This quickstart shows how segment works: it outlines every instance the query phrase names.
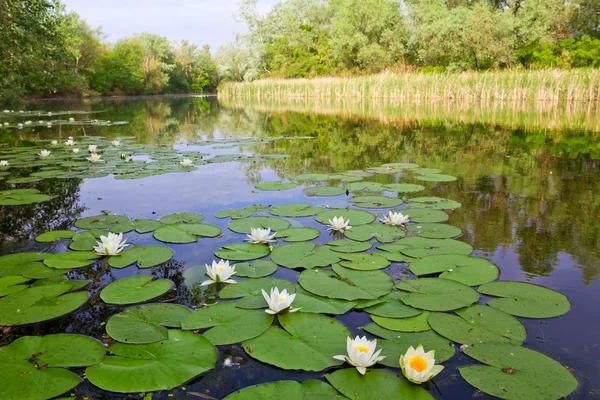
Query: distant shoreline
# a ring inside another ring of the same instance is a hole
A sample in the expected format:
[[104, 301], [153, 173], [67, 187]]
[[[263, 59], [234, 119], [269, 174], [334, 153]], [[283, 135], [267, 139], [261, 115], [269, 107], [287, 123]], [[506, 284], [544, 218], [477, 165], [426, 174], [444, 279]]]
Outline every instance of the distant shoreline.
[[105, 95], [83, 96], [68, 96], [46, 97], [36, 97], [23, 99], [23, 101], [29, 103], [62, 101], [77, 100], [85, 101], [90, 100], [121, 99], [137, 99], [150, 98], [173, 97], [180, 97], [184, 98], [189, 97], [200, 97], [198, 98], [217, 97], [216, 93], [211, 94], [151, 94], [129, 95]]

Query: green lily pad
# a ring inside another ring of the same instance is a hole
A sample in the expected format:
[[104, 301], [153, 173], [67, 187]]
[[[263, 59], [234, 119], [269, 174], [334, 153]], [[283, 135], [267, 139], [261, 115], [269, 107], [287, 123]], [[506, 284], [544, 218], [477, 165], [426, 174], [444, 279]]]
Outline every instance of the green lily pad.
[[55, 231], [51, 231], [38, 235], [34, 240], [41, 243], [51, 243], [56, 241], [60, 239], [71, 239], [75, 234], [75, 232], [67, 230], [59, 230]]
[[283, 238], [287, 242], [299, 242], [312, 240], [320, 236], [320, 231], [314, 228], [297, 227], [288, 228], [277, 231], [275, 238]]
[[460, 375], [470, 384], [485, 393], [504, 399], [526, 400], [533, 399], [559, 399], [567, 396], [575, 390], [578, 383], [576, 378], [562, 365], [548, 356], [523, 347], [504, 343], [483, 343], [474, 346], [470, 346], [464, 350], [465, 354], [489, 366], [470, 366], [459, 368]]
[[278, 319], [283, 329], [273, 326], [260, 336], [250, 340], [243, 342], [244, 349], [248, 355], [262, 362], [284, 369], [311, 371], [319, 371], [342, 363], [332, 357], [338, 354], [346, 354], [346, 338], [352, 334], [343, 324], [332, 318], [320, 314], [304, 313], [290, 313], [282, 315], [278, 315]]
[[386, 163], [381, 165], [381, 167], [399, 169], [407, 169], [411, 170], [414, 169], [419, 168], [419, 165], [414, 163]]
[[380, 270], [372, 271], [358, 271], [345, 268], [338, 265], [333, 265], [332, 270], [316, 268], [311, 270], [307, 270], [301, 273], [298, 279], [300, 285], [309, 292], [324, 297], [349, 300], [366, 299], [376, 299], [390, 292], [393, 284], [392, 278], [386, 273]]
[[278, 269], [277, 265], [273, 262], [269, 260], [258, 260], [251, 264], [249, 263], [239, 263], [235, 264], [236, 275], [242, 277], [257, 278], [261, 277], [265, 277], [274, 273]]
[[68, 279], [64, 276], [56, 276], [37, 280], [31, 284], [31, 287], [36, 287], [46, 285], [62, 285], [66, 286], [69, 292], [73, 292], [83, 288], [89, 285], [90, 281], [88, 280], [78, 280]]
[[439, 223], [447, 221], [449, 218], [448, 214], [441, 210], [426, 208], [409, 208], [401, 210], [402, 214], [409, 217], [410, 222], [419, 223]]
[[76, 233], [71, 240], [76, 241], [87, 239], [101, 240], [100, 239], [101, 236], [107, 236], [109, 232], [108, 230], [89, 230], [91, 231], [87, 231]]
[[191, 223], [196, 223], [201, 221], [205, 218], [202, 214], [191, 212], [182, 212], [180, 213], [175, 213], [167, 215], [159, 219], [160, 222], [164, 224], [170, 224]]
[[202, 335], [215, 345], [233, 344], [257, 337], [267, 330], [272, 324], [274, 317], [263, 310], [256, 310], [237, 308], [235, 302], [224, 303], [216, 304], [201, 308], [188, 315], [182, 322], [182, 328], [185, 330], [192, 330], [210, 328]]
[[416, 184], [400, 183], [394, 183], [392, 184], [388, 184], [384, 185], [384, 190], [389, 191], [400, 193], [412, 193], [421, 191], [425, 189], [425, 187], [421, 185]]
[[400, 244], [411, 246], [401, 250], [402, 253], [411, 257], [419, 258], [433, 255], [446, 254], [456, 254], [469, 255], [473, 250], [472, 246], [463, 242], [451, 239], [433, 239], [417, 237], [408, 237], [397, 242]]
[[271, 254], [271, 260], [277, 264], [285, 267], [294, 269], [299, 268], [310, 269], [316, 267], [328, 266], [337, 262], [340, 260], [340, 253], [335, 252], [328, 246], [317, 246], [313, 243], [307, 242], [294, 243], [276, 247]]
[[170, 390], [213, 368], [217, 360], [217, 351], [207, 339], [194, 333], [176, 330], [168, 330], [169, 339], [149, 344], [128, 344], [116, 343], [111, 345], [108, 349], [111, 355], [106, 357], [99, 365], [91, 366], [86, 369], [86, 376], [92, 384], [104, 390], [120, 393], [131, 393], [164, 390]]
[[429, 324], [438, 334], [458, 343], [471, 345], [481, 343], [493, 342], [510, 343], [519, 345], [523, 343], [526, 338], [526, 329], [520, 321], [511, 315], [491, 307], [479, 305], [475, 305], [461, 309], [455, 311], [457, 316], [444, 313], [431, 313], [428, 320]]
[[442, 210], [453, 210], [461, 207], [461, 203], [451, 200], [438, 197], [420, 197], [416, 198], [412, 198], [408, 200], [408, 206], [415, 208], [422, 208]]
[[363, 376], [354, 368], [344, 368], [325, 375], [326, 380], [335, 388], [348, 398], [355, 400], [394, 399], [431, 400], [435, 398], [420, 386], [416, 385], [388, 370], [382, 369], [372, 369]]
[[31, 183], [38, 182], [43, 180], [43, 178], [39, 177], [29, 176], [31, 177], [24, 177], [11, 179], [6, 181], [7, 183], [12, 184], [18, 184]]
[[216, 213], [215, 216], [218, 218], [229, 218], [236, 219], [245, 218], [251, 216], [253, 212], [251, 210], [245, 209], [227, 209], [229, 210], [224, 210]]
[[421, 237], [428, 238], [442, 239], [449, 238], [455, 238], [462, 235], [463, 231], [459, 228], [451, 225], [435, 223], [419, 223], [408, 226], [407, 231], [414, 233]]
[[51, 199], [52, 197], [45, 194], [41, 194], [38, 190], [34, 189], [16, 189], [10, 190], [0, 191], [0, 206], [5, 206], [24, 205], [38, 203], [46, 201]]
[[79, 220], [75, 222], [75, 227], [82, 229], [108, 229], [116, 225], [123, 224], [130, 224], [129, 218], [125, 216], [117, 215], [96, 215], [98, 216], [87, 217]]
[[310, 197], [314, 196], [325, 197], [337, 196], [341, 195], [345, 193], [345, 189], [340, 187], [324, 186], [315, 187], [305, 188], [303, 191], [304, 194]]
[[502, 281], [490, 282], [480, 286], [478, 290], [480, 293], [501, 298], [490, 300], [486, 305], [494, 307], [512, 315], [529, 318], [550, 318], [559, 316], [564, 314], [570, 310], [571, 305], [568, 298], [564, 295], [551, 289], [536, 285], [522, 282]]
[[392, 318], [407, 318], [416, 316], [422, 313], [424, 311], [405, 305], [401, 300], [402, 297], [406, 296], [407, 293], [396, 290], [394, 290], [387, 295], [380, 298], [381, 302], [371, 304], [369, 303], [363, 304], [363, 310], [374, 316], [378, 316]]
[[86, 251], [79, 251], [77, 252], [69, 252], [50, 255], [44, 259], [44, 264], [48, 267], [62, 270], [67, 269], [79, 268], [91, 265], [100, 257], [97, 253]]
[[374, 238], [381, 243], [391, 243], [406, 236], [406, 233], [399, 227], [386, 224], [376, 223], [354, 226], [352, 229], [345, 232], [345, 236], [350, 239], [358, 241], [366, 241]]
[[123, 268], [135, 263], [138, 268], [148, 268], [159, 265], [169, 260], [174, 256], [174, 252], [170, 248], [162, 246], [136, 246], [125, 250], [122, 253], [116, 256], [111, 256], [108, 261], [110, 266], [116, 268]]
[[404, 203], [402, 199], [398, 198], [393, 198], [385, 196], [355, 196], [347, 200], [352, 203], [358, 207], [375, 209], [384, 208], [389, 208], [398, 206]]
[[335, 217], [342, 217], [346, 220], [350, 220], [350, 225], [353, 227], [370, 223], [375, 220], [375, 215], [372, 214], [366, 211], [354, 209], [331, 209], [315, 215], [315, 219], [322, 224], [329, 224], [329, 220], [331, 220]]
[[313, 216], [325, 210], [319, 207], [314, 207], [309, 204], [299, 203], [294, 203], [292, 204], [285, 204], [277, 206], [272, 207], [269, 211], [272, 215], [286, 217], [302, 217]]
[[338, 264], [343, 267], [352, 269], [356, 270], [365, 271], [377, 270], [385, 268], [390, 265], [390, 261], [385, 258], [377, 255], [369, 254], [363, 254], [341, 254], [340, 257], [343, 260]]
[[403, 332], [417, 332], [430, 330], [431, 328], [427, 322], [427, 318], [430, 313], [426, 311], [415, 316], [406, 318], [391, 318], [371, 315], [371, 318], [376, 324], [386, 329]]
[[141, 234], [152, 232], [154, 231], [163, 225], [160, 221], [153, 220], [147, 219], [134, 219], [132, 223], [136, 231]]
[[383, 184], [376, 182], [365, 182], [361, 181], [359, 182], [355, 182], [344, 185], [346, 189], [353, 191], [364, 191], [379, 192], [385, 190], [385, 186]]
[[7, 399], [46, 399], [58, 396], [72, 389], [83, 380], [72, 372], [67, 370], [68, 367], [81, 367], [99, 363], [105, 355], [105, 350], [103, 345], [95, 339], [81, 335], [69, 334], [54, 334], [43, 336], [22, 336], [7, 346], [0, 348], [0, 374], [2, 374], [2, 384], [0, 388], [0, 398]]
[[457, 178], [453, 176], [444, 174], [430, 174], [426, 175], [421, 175], [416, 177], [417, 180], [435, 182], [447, 182], [456, 181]]
[[260, 228], [265, 229], [269, 228], [273, 232], [288, 228], [290, 225], [289, 221], [281, 218], [264, 216], [256, 216], [234, 220], [229, 225], [229, 229], [237, 233], [250, 234], [253, 227], [255, 229]]
[[401, 298], [404, 303], [415, 308], [431, 311], [449, 311], [468, 306], [478, 301], [479, 295], [475, 290], [461, 283], [445, 279], [431, 278], [420, 278], [412, 280], [406, 280], [397, 284], [396, 288], [411, 293]]
[[285, 183], [285, 182], [274, 181], [276, 182], [263, 182], [256, 185], [255, 184], [255, 188], [260, 190], [267, 191], [279, 191], [292, 189], [298, 186], [297, 185], [297, 184], [289, 182]]
[[442, 272], [441, 278], [454, 280], [470, 286], [474, 286], [495, 280], [499, 274], [499, 269], [490, 261], [484, 258], [463, 255], [445, 254], [428, 256], [415, 260], [410, 263], [410, 268], [412, 272], [419, 276], [424, 275], [436, 274]]
[[128, 220], [121, 223], [119, 223], [115, 224], [110, 227], [109, 231], [115, 233], [124, 233], [129, 232], [134, 230], [135, 228], [134, 224], [130, 221]]
[[[28, 274], [32, 269], [36, 269], [40, 267], [46, 268], [42, 262], [47, 257], [51, 256], [51, 253], [37, 252], [24, 252], [20, 253], [16, 253], [2, 256], [0, 256], [0, 277], [13, 276], [22, 276], [29, 277]], [[30, 277], [35, 279], [35, 277]]]
[[5, 277], [0, 277], [0, 297], [1, 297], [27, 289], [30, 286], [21, 284], [29, 281], [31, 279], [20, 276], [7, 276]]
[[325, 314], [340, 315], [344, 314], [352, 309], [357, 303], [356, 301], [351, 301], [321, 297], [310, 293], [300, 288], [296, 292], [296, 297], [293, 304], [293, 308], [300, 308], [300, 312]]
[[215, 237], [221, 234], [221, 229], [213, 225], [201, 223], [175, 223], [164, 225], [155, 230], [153, 234], [154, 238], [160, 241], [168, 243], [193, 243], [197, 241], [199, 237]]
[[153, 276], [132, 276], [115, 281], [104, 288], [100, 293], [100, 297], [105, 303], [112, 304], [132, 304], [147, 301], [164, 294], [172, 288], [172, 282], [166, 279], [161, 279], [153, 280]]
[[239, 243], [241, 244], [231, 244], [222, 247], [215, 252], [216, 256], [222, 259], [236, 261], [247, 261], [262, 258], [270, 253], [269, 247], [261, 244]]
[[87, 238], [82, 238], [78, 240], [72, 241], [69, 245], [69, 249], [75, 251], [85, 251], [90, 252], [94, 250], [92, 249], [98, 245], [98, 239], [94, 239], [94, 238], [89, 237]]
[[315, 380], [311, 380], [300, 382], [285, 380], [246, 387], [227, 396], [223, 400], [280, 400], [284, 392], [286, 400], [305, 400], [309, 399], [332, 400], [340, 398], [337, 391], [332, 387], [323, 382]]
[[6, 326], [21, 325], [28, 324], [50, 320], [72, 312], [80, 307], [87, 302], [89, 296], [87, 292], [76, 292], [68, 293], [73, 287], [69, 285], [45, 285], [29, 288], [7, 296], [0, 299], [0, 325]]
[[356, 253], [363, 252], [369, 250], [372, 246], [370, 243], [351, 240], [340, 239], [325, 243], [328, 246], [334, 251], [340, 253]]
[[401, 251], [411, 246], [401, 244], [402, 242], [394, 243], [379, 245], [377, 247], [378, 251], [372, 253], [384, 257], [393, 262], [402, 262], [409, 263], [417, 259], [404, 254]]
[[330, 175], [328, 174], [310, 173], [306, 173], [308, 174], [301, 174], [294, 177], [295, 180], [300, 181], [325, 181], [330, 180]]
[[138, 344], [143, 344], [156, 342], [168, 339], [168, 331], [166, 327], [181, 328], [181, 321], [187, 316], [191, 314], [191, 311], [182, 305], [174, 304], [148, 304], [129, 308], [122, 312], [111, 317], [106, 324], [106, 330], [109, 336], [120, 342]]

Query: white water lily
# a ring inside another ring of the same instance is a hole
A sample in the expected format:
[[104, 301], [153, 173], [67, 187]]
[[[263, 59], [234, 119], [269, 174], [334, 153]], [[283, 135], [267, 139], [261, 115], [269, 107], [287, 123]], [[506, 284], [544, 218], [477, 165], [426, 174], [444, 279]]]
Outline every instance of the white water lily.
[[188, 167], [193, 166], [193, 164], [192, 160], [185, 158], [184, 159], [180, 161], [180, 165], [184, 167]]
[[261, 228], [251, 228], [251, 234], [247, 234], [248, 239], [245, 240], [255, 244], [267, 244], [271, 242], [276, 242], [275, 238], [276, 232], [271, 233], [270, 228], [263, 229]]
[[32, 121], [29, 120], [24, 123], [27, 125], [33, 124], [32, 123]]
[[111, 144], [115, 147], [119, 147], [121, 144], [122, 143], [118, 140], [115, 140], [111, 141]]
[[21, 123], [19, 123], [17, 124], [18, 128], [23, 128], [23, 124]]
[[69, 121], [72, 122], [75, 120], [75, 119], [71, 117], [70, 119], [69, 117]]
[[53, 145], [57, 145], [58, 143], [58, 141], [56, 140], [52, 140], [51, 143]]
[[236, 273], [235, 269], [235, 265], [230, 266], [228, 261], [224, 260], [220, 260], [218, 263], [213, 260], [212, 263], [212, 267], [205, 263], [206, 269], [206, 273], [211, 279], [205, 281], [200, 284], [203, 286], [215, 283], [236, 283], [236, 281], [229, 278]]
[[9, 166], [9, 162], [5, 160], [1, 160], [0, 163], [0, 167], [4, 167]]
[[278, 288], [274, 287], [273, 289], [272, 287], [269, 295], [264, 289], [261, 289], [263, 296], [269, 307], [270, 308], [264, 311], [270, 314], [276, 314], [284, 312], [296, 312], [301, 308], [293, 309], [290, 307], [295, 298], [297, 294], [288, 294], [286, 289], [280, 292]]
[[88, 151], [91, 153], [95, 153], [97, 150], [97, 145], [89, 145], [88, 147]]
[[344, 231], [353, 228], [349, 225], [350, 221], [350, 220], [345, 221], [343, 217], [339, 216], [341, 217], [332, 217], [334, 218], [329, 220], [330, 226], [329, 224], [327, 230], [331, 230], [338, 231], [343, 233]]
[[100, 236], [100, 241], [97, 241], [97, 246], [93, 247], [97, 254], [103, 255], [114, 256], [120, 254], [126, 246], [130, 245], [125, 243], [127, 239], [123, 240], [123, 233], [116, 234], [109, 231], [108, 236]]
[[435, 350], [425, 352], [422, 345], [419, 345], [416, 350], [411, 346], [404, 355], [401, 355], [399, 361], [403, 375], [411, 382], [418, 384], [424, 383], [441, 372], [445, 368], [440, 365], [435, 365]]
[[74, 148], [73, 147], [72, 152], [76, 154], [79, 153], [80, 149], [78, 148]]
[[74, 146], [75, 144], [74, 140], [72, 139], [68, 139], [64, 144], [67, 146]]
[[90, 155], [91, 156], [87, 158], [87, 160], [93, 163], [99, 163], [103, 161], [102, 159], [101, 161], [101, 156], [95, 153], [91, 153]]
[[10, 123], [6, 122], [5, 121], [4, 126], [8, 126], [9, 124]]
[[409, 217], [399, 212], [395, 212], [389, 211], [389, 212], [388, 216], [383, 215], [383, 219], [380, 221], [387, 224], [395, 226], [402, 226], [408, 223], [409, 221]]
[[52, 151], [50, 151], [43, 149], [37, 154], [41, 157], [46, 157], [50, 156], [51, 152]]
[[355, 340], [347, 336], [347, 355], [338, 355], [334, 356], [335, 359], [348, 362], [350, 364], [356, 367], [359, 373], [363, 375], [366, 373], [366, 368], [371, 366], [384, 359], [386, 356], [379, 356], [382, 350], [376, 351], [377, 342], [376, 340], [370, 341], [364, 335], [362, 338], [356, 335]]

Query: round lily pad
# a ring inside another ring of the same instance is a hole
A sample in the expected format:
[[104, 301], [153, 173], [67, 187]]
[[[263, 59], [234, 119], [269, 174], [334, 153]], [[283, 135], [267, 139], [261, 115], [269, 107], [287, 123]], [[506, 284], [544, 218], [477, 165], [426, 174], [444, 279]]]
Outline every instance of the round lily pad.
[[161, 279], [153, 280], [153, 276], [133, 276], [118, 280], [110, 284], [103, 289], [100, 294], [101, 299], [106, 303], [111, 304], [132, 304], [146, 301], [159, 296], [165, 293], [171, 289], [172, 282], [166, 279]]
[[329, 174], [312, 173], [309, 173], [305, 174], [301, 174], [294, 177], [295, 180], [300, 181], [326, 181], [330, 179], [330, 178]]
[[434, 311], [449, 311], [468, 306], [478, 301], [479, 295], [475, 290], [461, 283], [445, 279], [431, 278], [418, 278], [420, 279], [406, 280], [397, 284], [395, 288], [409, 292], [406, 296], [402, 297], [402, 301], [406, 304], [413, 307], [425, 310]]
[[168, 331], [166, 327], [181, 328], [181, 321], [192, 312], [182, 305], [172, 304], [148, 304], [129, 308], [122, 312], [111, 317], [106, 324], [106, 330], [109, 336], [120, 342], [126, 343], [143, 344], [157, 342], [163, 340], [168, 339]]
[[10, 190], [0, 191], [0, 206], [5, 206], [24, 205], [37, 203], [46, 201], [51, 199], [52, 197], [45, 194], [41, 194], [38, 190], [34, 189], [16, 189]]
[[317, 246], [313, 243], [309, 242], [302, 242], [283, 245], [275, 248], [271, 254], [271, 260], [277, 264], [285, 267], [294, 269], [298, 268], [311, 269], [309, 268], [328, 266], [337, 262], [340, 260], [340, 253], [335, 252], [328, 246]]
[[270, 253], [269, 247], [261, 244], [240, 243], [238, 244], [232, 244], [223, 246], [215, 252], [216, 256], [222, 259], [236, 261], [244, 261], [262, 258]]
[[164, 390], [168, 390], [183, 384], [198, 375], [213, 368], [217, 360], [217, 350], [207, 339], [194, 333], [176, 330], [168, 330], [169, 339], [149, 344], [128, 344], [116, 343], [111, 345], [108, 349], [111, 355], [106, 357], [100, 364], [88, 367], [86, 371], [86, 376], [92, 384], [104, 390], [120, 393], [131, 393]]
[[[51, 253], [37, 252], [23, 252], [0, 256], [0, 277], [11, 276], [22, 276], [29, 277], [28, 273], [34, 269], [38, 269], [39, 267], [46, 268], [42, 262], [47, 257], [51, 256]], [[60, 272], [61, 275], [64, 272]]]
[[94, 239], [94, 238], [89, 237], [87, 238], [80, 238], [82, 239], [72, 241], [69, 245], [69, 250], [78, 251], [85, 251], [90, 252], [94, 250], [92, 249], [98, 245], [98, 239]]
[[306, 290], [314, 294], [325, 297], [349, 300], [366, 299], [376, 299], [390, 292], [393, 284], [392, 278], [386, 273], [378, 270], [374, 271], [358, 271], [345, 268], [338, 265], [333, 265], [332, 270], [316, 268], [311, 270], [307, 270], [301, 273], [298, 279], [301, 286]]
[[56, 241], [60, 239], [71, 239], [75, 234], [75, 232], [67, 230], [58, 230], [54, 231], [50, 231], [39, 235], [34, 240], [41, 243], [51, 243]]
[[131, 222], [137, 232], [141, 234], [152, 232], [164, 224], [159, 221], [147, 219], [136, 219]]
[[231, 209], [227, 210], [224, 210], [216, 213], [215, 216], [218, 218], [229, 218], [236, 219], [245, 218], [251, 216], [253, 212], [251, 210], [245, 209]]
[[325, 244], [330, 247], [333, 251], [340, 253], [359, 253], [368, 250], [372, 247], [371, 243], [358, 241], [341, 239], [339, 240], [334, 240]]
[[331, 220], [335, 217], [343, 217], [345, 221], [350, 220], [350, 225], [353, 227], [357, 225], [362, 225], [370, 223], [375, 220], [375, 215], [372, 214], [366, 211], [353, 209], [331, 209], [315, 215], [315, 219], [322, 224], [329, 224], [329, 220]]
[[416, 184], [400, 183], [394, 183], [392, 184], [388, 184], [384, 185], [384, 189], [387, 191], [391, 191], [399, 193], [412, 193], [424, 190], [425, 188], [424, 186]]
[[256, 216], [234, 220], [229, 225], [229, 229], [234, 232], [246, 234], [250, 234], [253, 227], [255, 229], [260, 228], [265, 229], [269, 228], [273, 232], [274, 232], [288, 228], [290, 225], [289, 221], [281, 218], [264, 216]]
[[435, 182], [447, 182], [456, 181], [457, 178], [453, 176], [444, 174], [429, 174], [425, 175], [421, 175], [416, 177], [417, 180]]
[[363, 181], [359, 182], [354, 182], [344, 185], [346, 189], [353, 191], [364, 191], [379, 192], [385, 190], [385, 186], [383, 184], [376, 182], [368, 182]]
[[89, 251], [78, 251], [76, 252], [69, 252], [50, 255], [44, 259], [44, 264], [48, 267], [58, 269], [66, 269], [79, 268], [91, 265], [100, 257], [97, 253]]
[[368, 271], [381, 269], [385, 268], [390, 265], [390, 261], [385, 258], [377, 255], [369, 254], [341, 254], [340, 256], [341, 260], [339, 264], [343, 267], [363, 271]]
[[289, 217], [302, 217], [313, 216], [325, 210], [319, 207], [314, 207], [309, 204], [299, 203], [294, 203], [292, 204], [285, 204], [273, 207], [269, 209], [269, 213], [276, 216]]
[[345, 236], [350, 239], [358, 241], [366, 241], [374, 238], [381, 243], [391, 243], [406, 236], [406, 233], [399, 227], [386, 224], [376, 223], [361, 225], [351, 228], [353, 229], [345, 231]]
[[332, 357], [338, 354], [346, 354], [346, 338], [352, 334], [343, 324], [332, 318], [320, 314], [306, 313], [290, 313], [277, 316], [282, 328], [272, 326], [263, 334], [253, 339], [243, 342], [243, 346], [248, 355], [262, 362], [284, 369], [311, 371], [319, 371], [342, 363]]
[[1, 297], [24, 290], [28, 288], [28, 285], [24, 285], [22, 284], [31, 280], [21, 276], [7, 276], [5, 277], [0, 277], [0, 297]]
[[108, 261], [110, 266], [116, 268], [123, 268], [135, 263], [138, 268], [148, 268], [159, 265], [169, 260], [173, 257], [174, 253], [170, 248], [162, 246], [136, 246], [125, 250], [122, 253], [116, 256], [111, 256]]
[[484, 258], [462, 255], [445, 254], [428, 256], [411, 261], [410, 266], [411, 271], [417, 275], [425, 275], [436, 274], [442, 272], [441, 278], [454, 280], [470, 286], [474, 286], [495, 280], [499, 274], [499, 269], [490, 261]]
[[404, 169], [412, 170], [413, 169], [419, 168], [419, 165], [414, 163], [400, 163], [397, 162], [393, 163], [386, 163], [381, 165], [381, 167], [385, 168]]
[[269, 260], [257, 260], [251, 264], [249, 263], [239, 263], [235, 264], [236, 275], [242, 277], [256, 278], [263, 277], [273, 274], [277, 269], [277, 265], [273, 262]]
[[447, 238], [455, 238], [459, 236], [463, 233], [461, 229], [452, 225], [435, 223], [416, 223], [418, 224], [409, 225], [407, 230], [421, 237], [428, 238], [444, 239]]
[[167, 215], [159, 219], [160, 222], [164, 224], [170, 224], [191, 223], [196, 223], [201, 221], [205, 218], [202, 214], [191, 212], [181, 212], [179, 213], [175, 213]]
[[126, 216], [116, 215], [96, 215], [98, 216], [87, 217], [79, 220], [75, 222], [75, 227], [82, 229], [108, 229], [115, 225], [122, 224], [131, 222]]
[[415, 208], [424, 208], [442, 210], [451, 210], [456, 209], [461, 207], [461, 203], [451, 200], [438, 197], [419, 197], [417, 198], [412, 198], [408, 200], [409, 206]]
[[349, 311], [356, 305], [357, 301], [351, 301], [327, 298], [315, 295], [306, 291], [301, 288], [297, 288], [296, 297], [293, 304], [295, 308], [300, 308], [300, 312], [341, 315]]
[[398, 241], [398, 244], [401, 244], [410, 246], [401, 250], [402, 253], [411, 257], [419, 258], [439, 254], [456, 254], [469, 255], [473, 250], [472, 246], [463, 242], [451, 239], [433, 239], [417, 237], [409, 237]]
[[274, 182], [263, 182], [256, 185], [255, 186], [256, 189], [267, 191], [277, 191], [288, 190], [297, 187], [296, 183], [286, 182], [288, 183], [276, 181]]
[[304, 189], [303, 193], [308, 196], [313, 196], [326, 197], [337, 196], [341, 195], [345, 193], [345, 189], [340, 187], [324, 186], [320, 186], [318, 187], [312, 187]]
[[382, 208], [389, 208], [398, 206], [404, 203], [402, 199], [398, 198], [394, 198], [385, 196], [354, 196], [347, 201], [353, 203], [358, 207], [375, 209]]
[[164, 225], [155, 230], [153, 234], [154, 238], [160, 241], [168, 243], [192, 243], [197, 241], [199, 237], [215, 237], [221, 234], [221, 230], [217, 226], [201, 223], [175, 223]]
[[439, 334], [455, 342], [469, 345], [481, 343], [494, 342], [511, 343], [519, 345], [523, 343], [526, 338], [526, 330], [522, 323], [514, 317], [506, 313], [488, 306], [474, 305], [469, 307], [461, 309], [455, 311], [457, 316], [444, 313], [431, 313], [428, 320], [430, 326]]
[[201, 308], [188, 315], [182, 322], [182, 328], [185, 330], [192, 330], [210, 328], [202, 334], [214, 345], [232, 344], [257, 337], [267, 330], [272, 324], [274, 317], [263, 310], [257, 310], [237, 308], [234, 302], [216, 304]]
[[470, 366], [459, 368], [460, 375], [470, 384], [485, 393], [504, 399], [528, 400], [533, 399], [559, 399], [567, 396], [576, 389], [578, 382], [568, 369], [548, 356], [523, 347], [504, 343], [484, 343], [467, 347], [464, 351], [467, 355], [488, 365], [486, 366]]
[[329, 385], [321, 381], [311, 380], [300, 382], [285, 380], [246, 387], [227, 396], [222, 400], [275, 400], [280, 398], [284, 392], [286, 400], [301, 400], [310, 399], [333, 400], [339, 397], [337, 391]]
[[550, 318], [562, 315], [569, 311], [571, 306], [569, 300], [565, 295], [550, 289], [536, 285], [522, 282], [502, 281], [490, 282], [483, 285], [478, 288], [480, 293], [501, 298], [491, 300], [486, 304], [499, 309], [507, 313], [517, 316], [529, 318]]
[[448, 214], [441, 210], [426, 208], [409, 208], [400, 210], [401, 213], [409, 217], [410, 222], [419, 223], [439, 223], [447, 221], [449, 218]]
[[299, 242], [312, 240], [320, 236], [320, 231], [314, 228], [298, 227], [294, 227], [290, 228], [284, 229], [277, 231], [275, 238], [284, 238], [284, 241], [289, 242]]
[[392, 318], [407, 318], [416, 316], [422, 313], [423, 311], [406, 305], [400, 299], [406, 295], [406, 293], [394, 289], [391, 293], [380, 298], [382, 301], [372, 305], [368, 305], [362, 309], [373, 316], [378, 316]]
[[427, 322], [427, 318], [430, 312], [425, 311], [415, 316], [404, 318], [393, 318], [377, 316], [371, 316], [371, 319], [378, 325], [382, 327], [393, 331], [410, 332], [415, 332], [426, 331], [431, 329]]

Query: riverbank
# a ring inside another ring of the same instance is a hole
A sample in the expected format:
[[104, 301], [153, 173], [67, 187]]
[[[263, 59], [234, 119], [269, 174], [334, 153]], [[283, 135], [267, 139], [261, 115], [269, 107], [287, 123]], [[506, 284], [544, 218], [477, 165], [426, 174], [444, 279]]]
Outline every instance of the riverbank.
[[385, 100], [458, 100], [472, 102], [490, 101], [549, 102], [600, 102], [600, 69], [578, 69], [576, 70], [510, 70], [487, 72], [437, 73], [431, 74], [416, 73], [396, 74], [387, 73], [360, 77], [332, 77], [308, 79], [266, 79], [249, 82], [224, 83], [219, 87], [218, 94], [221, 98], [267, 99], [272, 98], [316, 98], [320, 99], [365, 98]]

